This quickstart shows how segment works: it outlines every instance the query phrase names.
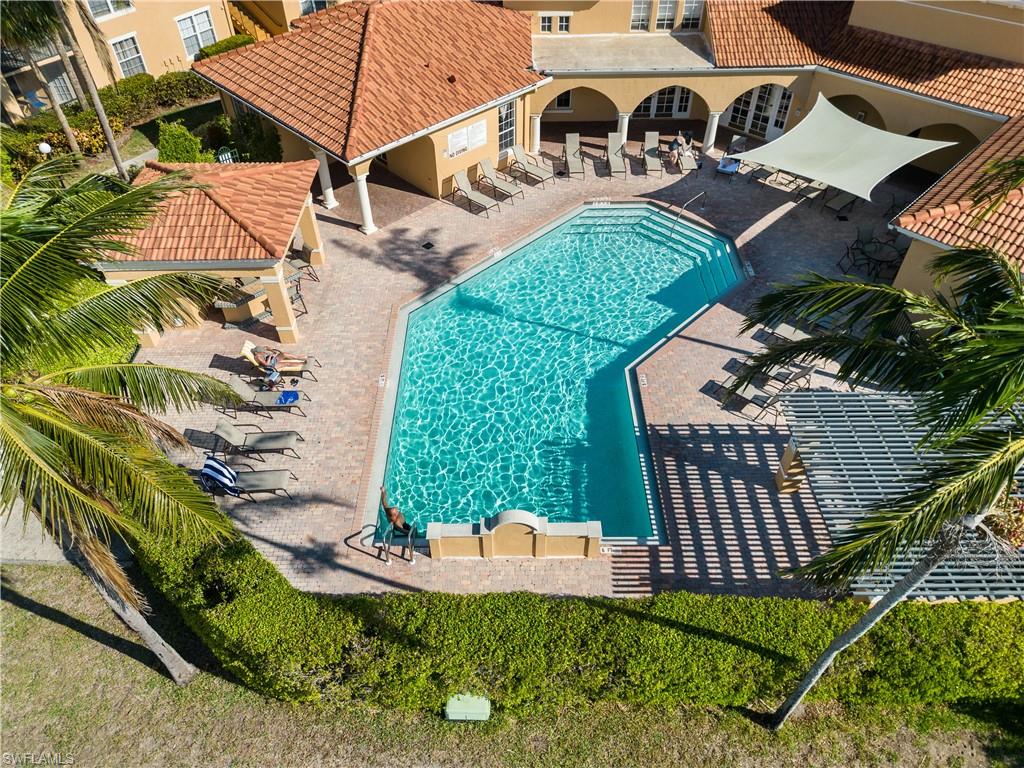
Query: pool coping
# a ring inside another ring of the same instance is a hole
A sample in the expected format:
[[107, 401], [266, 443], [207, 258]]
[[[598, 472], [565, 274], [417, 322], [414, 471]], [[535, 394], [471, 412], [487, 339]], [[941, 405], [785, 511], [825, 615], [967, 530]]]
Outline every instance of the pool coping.
[[[359, 536], [360, 543], [367, 547], [375, 547], [380, 513], [380, 496], [372, 491], [382, 485], [390, 446], [409, 316], [412, 312], [460, 285], [590, 208], [651, 208], [667, 214], [682, 215], [689, 212], [675, 209], [658, 201], [639, 199], [613, 201], [598, 199], [583, 202], [502, 247], [492, 249], [485, 258], [435, 288], [417, 295], [392, 309], [384, 355], [384, 371], [381, 376], [382, 397], [376, 398], [369, 441], [373, 445], [363, 490], [363, 513]], [[713, 305], [705, 304], [679, 324], [624, 368], [623, 372], [626, 382], [651, 524], [654, 535], [649, 537], [602, 537], [602, 545], [660, 545], [665, 543], [660, 492], [650, 475], [653, 464], [643, 411], [642, 399], [634, 384], [636, 368]], [[725, 239], [741, 266], [741, 283], [751, 276], [750, 266], [736, 245], [733, 237], [688, 215], [685, 220], [690, 225]], [[452, 535], [465, 535], [467, 529], [478, 525], [472, 523], [438, 523], [442, 531], [450, 530]], [[418, 549], [427, 543], [424, 529], [413, 543]], [[721, 295], [725, 296], [738, 288], [738, 284]]]

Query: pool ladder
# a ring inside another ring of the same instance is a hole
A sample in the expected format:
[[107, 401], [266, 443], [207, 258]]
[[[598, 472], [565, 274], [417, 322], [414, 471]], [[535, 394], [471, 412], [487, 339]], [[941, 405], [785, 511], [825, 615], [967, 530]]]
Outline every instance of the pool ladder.
[[672, 230], [673, 232], [681, 217], [688, 205], [703, 197], [704, 199], [701, 205], [701, 210], [705, 210], [707, 199], [707, 192], [706, 190], [699, 193], [681, 205], [678, 213], [673, 221]]
[[409, 553], [409, 561], [410, 565], [414, 565], [416, 561], [416, 553], [415, 544], [417, 529], [415, 524], [410, 524], [410, 529], [407, 533], [401, 532], [396, 532], [394, 525], [389, 524], [384, 534], [381, 545], [384, 555], [384, 561], [386, 565], [391, 565], [391, 551], [393, 540], [397, 533], [398, 537], [406, 539]]

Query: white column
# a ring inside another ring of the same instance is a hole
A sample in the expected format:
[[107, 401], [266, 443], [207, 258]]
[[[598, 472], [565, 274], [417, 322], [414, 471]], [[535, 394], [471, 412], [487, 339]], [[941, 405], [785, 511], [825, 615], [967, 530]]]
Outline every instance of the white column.
[[709, 112], [706, 131], [703, 142], [703, 150], [704, 154], [709, 154], [714, 148], [719, 120], [722, 112]]
[[540, 150], [541, 122], [541, 114], [531, 114], [530, 116], [531, 134], [531, 143], [530, 154], [538, 154]]
[[367, 172], [360, 175], [353, 174], [356, 186], [362, 221], [360, 229], [363, 233], [369, 235], [378, 230], [373, 221], [367, 184]]
[[324, 208], [331, 209], [339, 205], [335, 197], [330, 174], [326, 152], [316, 149], [313, 153], [319, 163], [318, 174], [320, 183], [322, 190], [322, 196], [321, 200]]
[[617, 133], [621, 134], [624, 142], [627, 138], [629, 123], [630, 113], [618, 113]]

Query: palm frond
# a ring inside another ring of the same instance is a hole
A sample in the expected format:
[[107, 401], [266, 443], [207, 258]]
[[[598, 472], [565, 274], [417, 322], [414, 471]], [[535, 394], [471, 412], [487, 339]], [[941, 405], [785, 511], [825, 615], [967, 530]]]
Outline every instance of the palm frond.
[[176, 410], [190, 410], [203, 403], [214, 404], [238, 403], [239, 399], [226, 383], [207, 375], [151, 363], [124, 363], [79, 367], [50, 373], [35, 380], [36, 385], [53, 383], [116, 396], [144, 410], [163, 413], [172, 407]]
[[87, 566], [106, 586], [126, 603], [140, 611], [148, 611], [148, 606], [143, 595], [138, 591], [116, 559], [108, 546], [87, 531], [73, 531], [76, 547], [85, 559]]
[[969, 191], [973, 202], [979, 206], [974, 218], [976, 224], [986, 218], [1004, 203], [1011, 191], [1024, 186], [1024, 157], [1011, 157], [991, 161], [983, 170], [983, 174], [971, 187]]
[[27, 505], [37, 510], [45, 528], [60, 537], [62, 531], [76, 527], [85, 528], [107, 538], [111, 530], [126, 536], [138, 530], [137, 524], [92, 488], [84, 486], [74, 474], [69, 455], [65, 448], [33, 427], [4, 397], [0, 402], [0, 501], [5, 512], [10, 510], [19, 496]]
[[51, 158], [30, 168], [15, 184], [4, 198], [2, 209], [7, 216], [33, 214], [63, 193], [63, 178], [75, 168], [75, 158], [68, 154]]
[[927, 267], [934, 277], [936, 287], [951, 283], [962, 309], [966, 307], [975, 315], [989, 311], [1005, 301], [1024, 301], [1024, 282], [1019, 265], [1015, 265], [1005, 256], [989, 248], [959, 248], [943, 252], [935, 256]]
[[929, 461], [928, 466], [905, 494], [871, 507], [863, 518], [853, 523], [836, 540], [832, 549], [795, 572], [820, 584], [841, 585], [860, 574], [882, 569], [896, 557], [938, 535], [946, 524], [955, 524], [967, 516], [986, 512], [1024, 464], [1024, 436], [1001, 429], [988, 429], [964, 436]]

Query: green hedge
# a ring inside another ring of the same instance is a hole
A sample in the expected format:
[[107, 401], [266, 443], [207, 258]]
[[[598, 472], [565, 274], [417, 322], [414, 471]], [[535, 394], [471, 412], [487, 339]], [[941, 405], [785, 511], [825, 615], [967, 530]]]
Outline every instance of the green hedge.
[[216, 93], [216, 89], [191, 71], [174, 71], [163, 74], [155, 83], [155, 102], [162, 107], [175, 106], [183, 106], [198, 99], [211, 97]]
[[[141, 562], [153, 584], [176, 604], [188, 625], [204, 640], [227, 669], [257, 691], [286, 700], [359, 699], [382, 705], [436, 711], [454, 692], [467, 691], [489, 695], [502, 711], [524, 712], [535, 706], [602, 699], [665, 704], [684, 702], [735, 706], [784, 695], [832, 638], [856, 619], [865, 606], [851, 601], [824, 602], [672, 593], [646, 599], [559, 599], [523, 593], [468, 596], [428, 593], [334, 599], [298, 592], [244, 539], [226, 545], [167, 543], [148, 538], [138, 543]], [[818, 698], [895, 703], [1017, 698], [1024, 694], [1024, 604], [904, 604], [839, 659], [812, 694]]]
[[200, 48], [195, 60], [208, 58], [254, 43], [254, 39], [249, 34], [237, 34], [218, 41], [210, 45]]
[[214, 156], [212, 152], [203, 152], [200, 138], [194, 135], [180, 122], [165, 123], [159, 122], [158, 161], [172, 163], [183, 163], [214, 162]]

